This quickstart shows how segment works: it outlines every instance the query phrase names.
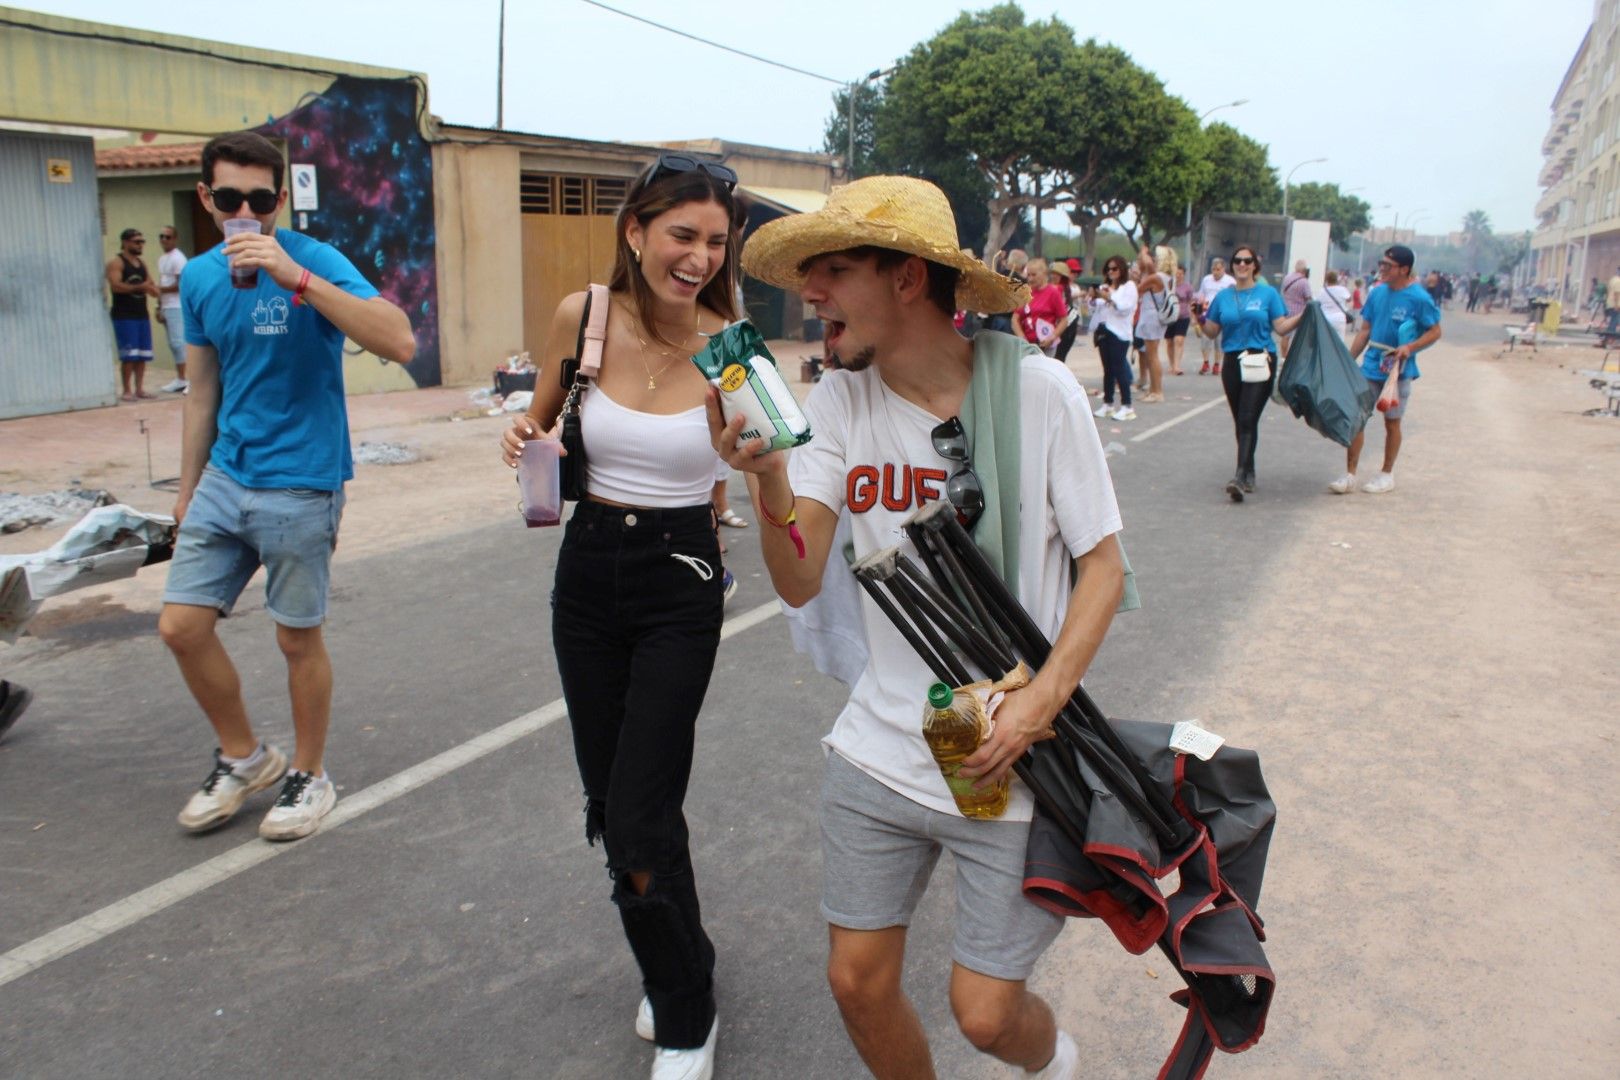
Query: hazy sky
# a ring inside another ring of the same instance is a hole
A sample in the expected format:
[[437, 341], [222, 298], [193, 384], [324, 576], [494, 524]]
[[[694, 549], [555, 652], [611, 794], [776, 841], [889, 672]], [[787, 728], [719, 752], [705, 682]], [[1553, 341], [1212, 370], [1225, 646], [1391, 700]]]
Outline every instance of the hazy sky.
[[[1045, 1], [1023, 4], [1031, 19], [1057, 15], [1077, 32], [1119, 45], [1199, 112], [1242, 97], [1249, 103], [1214, 115], [1266, 144], [1281, 174], [1312, 157], [1330, 160], [1298, 169], [1294, 182], [1331, 181], [1373, 203], [1375, 224], [1414, 220], [1420, 232], [1455, 230], [1469, 209], [1484, 208], [1499, 231], [1530, 228], [1550, 103], [1592, 16], [1592, 0], [1374, 0], [1336, 4], [1251, 0], [1243, 4], [1159, 0], [1151, 5]], [[507, 0], [506, 128], [610, 141], [715, 137], [794, 149], [819, 149], [834, 86], [743, 59], [572, 0]], [[494, 125], [498, 0], [283, 0], [259, 6], [196, 0], [59, 0], [19, 5], [66, 16], [420, 71], [429, 77], [432, 111], [451, 123]], [[971, 5], [922, 0], [683, 1], [605, 0], [613, 6], [761, 55], [838, 79], [857, 77], [892, 63]]]

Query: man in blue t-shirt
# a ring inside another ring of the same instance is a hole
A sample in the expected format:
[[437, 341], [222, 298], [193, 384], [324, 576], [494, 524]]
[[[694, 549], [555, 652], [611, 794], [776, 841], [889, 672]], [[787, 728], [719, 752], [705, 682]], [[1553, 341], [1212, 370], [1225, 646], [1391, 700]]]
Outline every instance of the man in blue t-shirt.
[[[322, 635], [330, 565], [343, 505], [343, 485], [352, 475], [342, 371], [342, 348], [346, 336], [377, 356], [403, 364], [414, 356], [414, 333], [404, 312], [380, 296], [341, 253], [324, 243], [274, 225], [287, 197], [281, 152], [252, 131], [217, 136], [204, 147], [198, 197], [228, 239], [190, 262], [180, 282], [189, 388], [184, 408], [180, 489], [174, 513], [179, 529], [158, 629], [218, 738], [214, 768], [178, 816], [182, 828], [198, 833], [229, 821], [250, 794], [285, 779], [279, 796], [260, 826], [260, 836], [278, 841], [310, 835], [337, 799], [323, 766], [333, 673]], [[215, 629], [261, 564], [266, 570], [266, 602], [287, 664], [295, 742], [291, 770], [284, 752], [259, 740], [249, 723], [237, 672]], [[241, 233], [225, 227], [232, 221], [258, 223]]]
[[[1377, 264], [1383, 281], [1372, 289], [1362, 308], [1362, 319], [1350, 350], [1352, 358], [1361, 357], [1361, 372], [1377, 392], [1382, 392], [1390, 373], [1399, 365], [1398, 402], [1384, 411], [1386, 439], [1382, 471], [1360, 487], [1363, 492], [1380, 495], [1394, 488], [1393, 470], [1402, 442], [1401, 421], [1410, 396], [1412, 382], [1421, 376], [1414, 355], [1441, 339], [1441, 311], [1430, 293], [1413, 278], [1414, 252], [1408, 247], [1397, 244], [1389, 247]], [[1356, 489], [1356, 472], [1365, 437], [1364, 431], [1357, 433], [1347, 449], [1347, 472], [1328, 486], [1334, 494], [1348, 494]]]

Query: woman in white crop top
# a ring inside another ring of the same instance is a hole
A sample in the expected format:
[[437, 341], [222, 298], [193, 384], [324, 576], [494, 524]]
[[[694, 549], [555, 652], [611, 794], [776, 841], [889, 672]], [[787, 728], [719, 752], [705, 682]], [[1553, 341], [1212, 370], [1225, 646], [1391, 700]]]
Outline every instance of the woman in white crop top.
[[[619, 214], [609, 314], [599, 376], [580, 398], [589, 492], [568, 521], [555, 573], [552, 636], [586, 798], [586, 840], [602, 839], [623, 930], [640, 965], [646, 995], [637, 1018], [637, 1031], [658, 1044], [652, 1075], [708, 1075], [715, 1043], [714, 949], [701, 922], [682, 806], [693, 760], [696, 724], [717, 653], [723, 612], [722, 573], [711, 493], [718, 465], [705, 414], [706, 379], [689, 358], [733, 318], [738, 208], [733, 196], [736, 176], [729, 168], [681, 154], [664, 154], [632, 184]], [[587, 294], [579, 291], [563, 300], [554, 317], [531, 409], [503, 437], [504, 460], [515, 468], [524, 442], [552, 431], [565, 396], [554, 360], [574, 351]]]

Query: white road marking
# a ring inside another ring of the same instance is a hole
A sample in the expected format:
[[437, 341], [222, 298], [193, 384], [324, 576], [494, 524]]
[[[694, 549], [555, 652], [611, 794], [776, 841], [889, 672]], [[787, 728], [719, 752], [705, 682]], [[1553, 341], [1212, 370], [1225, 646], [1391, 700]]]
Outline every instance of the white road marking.
[[[273, 843], [255, 838], [0, 955], [0, 987], [275, 857], [303, 847], [303, 843]], [[311, 840], [542, 729], [567, 714], [564, 702], [558, 699], [341, 799]], [[721, 630], [722, 641], [780, 614], [780, 603], [774, 599], [726, 621]]]
[[1189, 419], [1217, 405], [1225, 403], [1226, 398], [1223, 396], [1212, 399], [1181, 414], [1163, 423], [1157, 425], [1131, 438], [1131, 442], [1135, 443], [1144, 441]]

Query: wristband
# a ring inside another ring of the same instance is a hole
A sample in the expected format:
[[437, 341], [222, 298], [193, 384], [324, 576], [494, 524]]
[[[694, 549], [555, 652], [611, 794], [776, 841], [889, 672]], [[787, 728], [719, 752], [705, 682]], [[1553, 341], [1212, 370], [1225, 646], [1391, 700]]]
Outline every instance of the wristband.
[[790, 509], [783, 520], [779, 520], [774, 517], [765, 506], [762, 497], [758, 502], [758, 507], [761, 517], [769, 524], [778, 528], [785, 528], [795, 547], [798, 559], [803, 560], [806, 556], [806, 546], [796, 523], [796, 509]]
[[299, 280], [293, 292], [292, 303], [295, 307], [301, 305], [304, 301], [304, 296], [312, 273], [306, 267], [302, 272]]

